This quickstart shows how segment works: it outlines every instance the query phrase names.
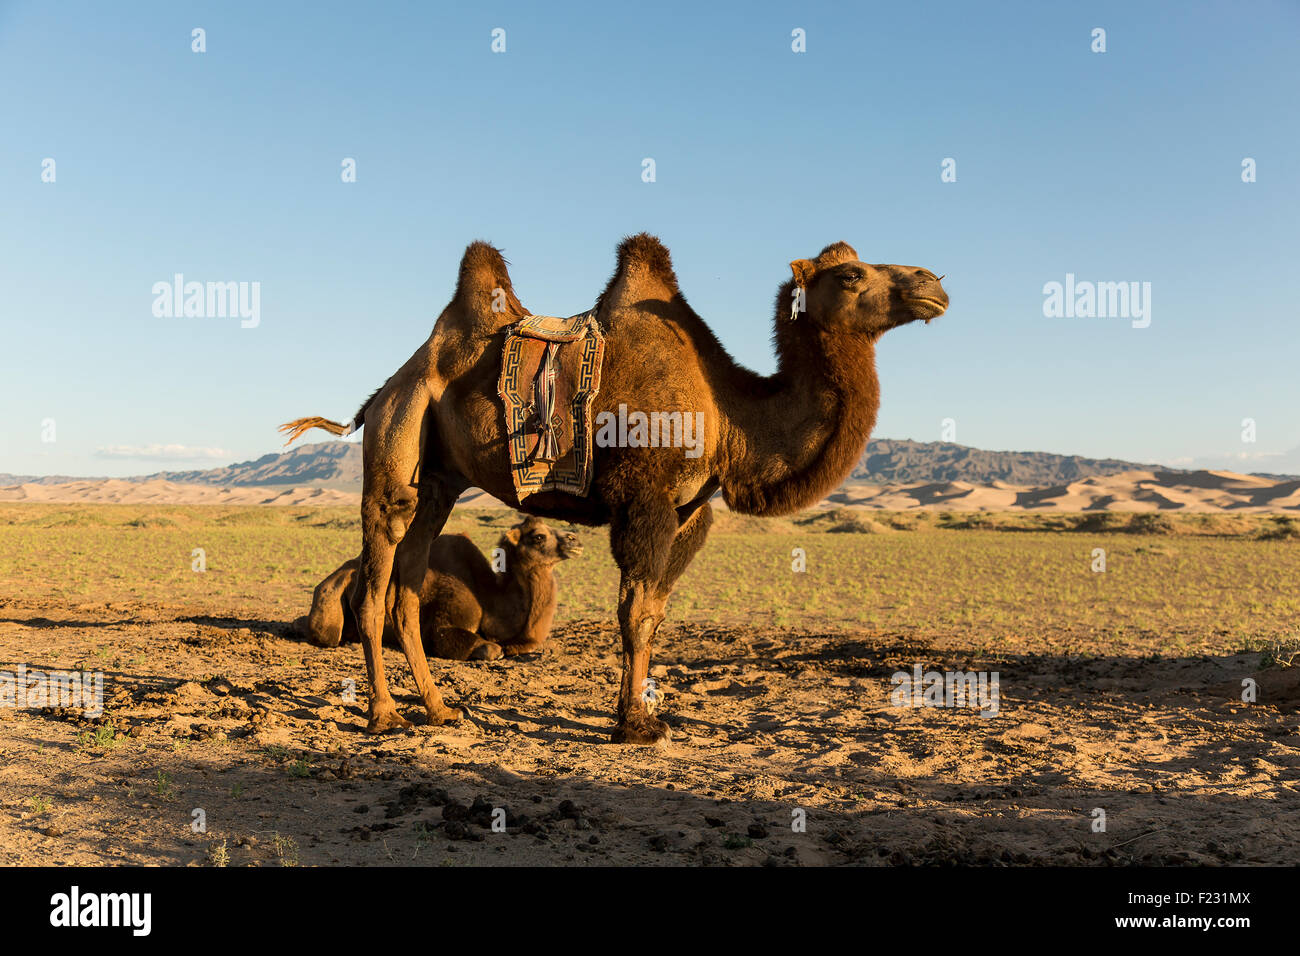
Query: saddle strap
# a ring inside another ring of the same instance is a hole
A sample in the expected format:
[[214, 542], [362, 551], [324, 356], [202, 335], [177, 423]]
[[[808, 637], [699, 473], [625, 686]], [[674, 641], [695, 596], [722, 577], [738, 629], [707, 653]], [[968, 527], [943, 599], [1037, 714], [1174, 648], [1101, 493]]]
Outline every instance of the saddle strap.
[[554, 462], [558, 457], [558, 439], [555, 433], [556, 372], [556, 360], [559, 344], [555, 342], [548, 342], [544, 359], [538, 371], [534, 384], [533, 419], [541, 431], [539, 441], [533, 457], [533, 461]]

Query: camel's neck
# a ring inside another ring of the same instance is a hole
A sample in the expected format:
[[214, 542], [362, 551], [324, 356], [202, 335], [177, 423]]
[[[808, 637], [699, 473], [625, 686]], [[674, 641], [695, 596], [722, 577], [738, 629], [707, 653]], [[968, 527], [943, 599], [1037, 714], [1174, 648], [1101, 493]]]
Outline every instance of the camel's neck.
[[513, 607], [517, 620], [517, 637], [535, 636], [540, 631], [548, 631], [555, 608], [555, 594], [556, 586], [551, 567], [542, 567], [507, 571], [502, 582], [509, 605]]
[[814, 504], [845, 479], [859, 459], [875, 423], [879, 402], [879, 386], [875, 368], [874, 338], [860, 332], [826, 332], [810, 324], [778, 330], [779, 369], [768, 381], [769, 391], [757, 399], [740, 388], [717, 395], [723, 422], [719, 475], [725, 500], [733, 511], [759, 515], [787, 514]]

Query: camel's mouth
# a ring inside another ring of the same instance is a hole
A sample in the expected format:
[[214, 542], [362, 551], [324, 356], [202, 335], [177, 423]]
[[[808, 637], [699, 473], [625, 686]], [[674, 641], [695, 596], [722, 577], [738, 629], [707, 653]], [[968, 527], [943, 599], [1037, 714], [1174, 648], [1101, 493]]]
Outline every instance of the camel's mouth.
[[583, 546], [579, 541], [569, 542], [560, 540], [558, 550], [559, 554], [562, 559], [568, 559], [580, 556], [583, 552]]
[[917, 296], [908, 298], [908, 305], [912, 307], [916, 318], [922, 318], [927, 325], [934, 318], [944, 313], [949, 305], [946, 297], [942, 299], [926, 296]]

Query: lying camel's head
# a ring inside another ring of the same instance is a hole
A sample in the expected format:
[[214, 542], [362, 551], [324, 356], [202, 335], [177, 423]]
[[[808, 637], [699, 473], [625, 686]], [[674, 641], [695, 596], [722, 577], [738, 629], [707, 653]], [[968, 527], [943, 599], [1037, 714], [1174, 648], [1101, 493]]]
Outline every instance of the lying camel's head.
[[582, 547], [576, 535], [570, 532], [559, 533], [536, 517], [528, 516], [507, 531], [501, 540], [501, 547], [514, 552], [514, 561], [507, 561], [507, 566], [528, 569], [551, 567], [563, 560], [579, 556], [582, 552]]
[[876, 335], [920, 318], [928, 322], [945, 311], [949, 300], [937, 276], [925, 269], [901, 265], [871, 264], [860, 261], [855, 250], [846, 243], [839, 242], [824, 248], [815, 260], [799, 259], [790, 263], [794, 278], [786, 288], [785, 309], [790, 310], [794, 286], [804, 289], [806, 310], [795, 315], [794, 321], [810, 321], [829, 329], [857, 328]]

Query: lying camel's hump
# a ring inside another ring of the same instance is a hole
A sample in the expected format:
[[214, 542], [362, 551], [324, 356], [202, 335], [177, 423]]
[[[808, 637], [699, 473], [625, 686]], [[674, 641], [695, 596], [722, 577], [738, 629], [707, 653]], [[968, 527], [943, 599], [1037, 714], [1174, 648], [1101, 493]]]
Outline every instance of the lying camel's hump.
[[447, 576], [469, 584], [475, 594], [489, 593], [496, 584], [496, 577], [488, 560], [468, 536], [463, 534], [443, 534], [435, 539], [430, 548], [428, 569], [423, 590], [430, 599]]

